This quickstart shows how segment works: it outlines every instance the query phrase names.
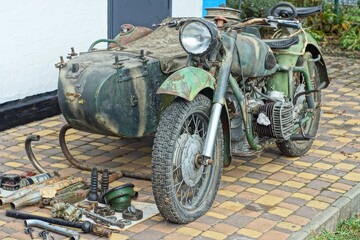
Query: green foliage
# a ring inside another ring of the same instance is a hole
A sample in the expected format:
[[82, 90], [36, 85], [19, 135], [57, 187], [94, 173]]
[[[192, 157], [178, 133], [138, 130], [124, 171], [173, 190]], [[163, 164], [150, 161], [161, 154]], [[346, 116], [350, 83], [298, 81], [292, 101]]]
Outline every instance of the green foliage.
[[355, 240], [360, 239], [360, 218], [358, 217], [353, 217], [343, 222], [338, 225], [336, 231], [332, 233], [326, 230], [323, 230], [321, 234], [315, 236], [310, 240]]
[[351, 28], [348, 32], [347, 30], [341, 37], [340, 42], [343, 48], [350, 50], [356, 50], [360, 51], [360, 28], [359, 26]]
[[[309, 17], [304, 20], [303, 25], [306, 29], [306, 31], [310, 33], [315, 40], [326, 42], [327, 38], [335, 39], [337, 44], [338, 44], [343, 48], [349, 50], [360, 50], [360, 10], [359, 6], [346, 6], [340, 5], [339, 16], [334, 13], [334, 4], [328, 3], [324, 3], [324, 1], [318, 0], [289, 0], [289, 2], [298, 7], [311, 6], [315, 6], [323, 2], [323, 12]], [[251, 0], [242, 0], [241, 11], [242, 9], [242, 18], [265, 17], [269, 9], [281, 0], [259, 0], [255, 1]], [[227, 6], [237, 9], [239, 8], [239, 0], [227, 0]], [[359, 0], [357, 4], [360, 4]]]

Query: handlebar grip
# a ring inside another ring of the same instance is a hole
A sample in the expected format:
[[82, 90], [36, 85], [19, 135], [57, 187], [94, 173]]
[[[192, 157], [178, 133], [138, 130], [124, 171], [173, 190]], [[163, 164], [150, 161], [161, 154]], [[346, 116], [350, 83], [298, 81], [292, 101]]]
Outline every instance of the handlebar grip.
[[301, 24], [300, 23], [292, 22], [278, 22], [278, 26], [281, 27], [286, 27], [290, 28], [299, 29], [301, 28]]

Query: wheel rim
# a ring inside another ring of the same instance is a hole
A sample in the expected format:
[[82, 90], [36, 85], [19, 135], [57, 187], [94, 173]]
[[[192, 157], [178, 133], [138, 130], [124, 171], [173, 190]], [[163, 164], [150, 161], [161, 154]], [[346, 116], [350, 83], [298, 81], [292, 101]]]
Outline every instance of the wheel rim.
[[196, 156], [202, 152], [203, 146], [205, 141], [208, 124], [208, 116], [202, 112], [192, 112], [185, 121], [180, 132], [175, 145], [175, 149], [173, 157], [173, 183], [175, 195], [178, 203], [187, 210], [195, 210], [204, 201], [210, 185], [212, 181], [212, 174], [213, 166], [197, 166], [196, 161]]

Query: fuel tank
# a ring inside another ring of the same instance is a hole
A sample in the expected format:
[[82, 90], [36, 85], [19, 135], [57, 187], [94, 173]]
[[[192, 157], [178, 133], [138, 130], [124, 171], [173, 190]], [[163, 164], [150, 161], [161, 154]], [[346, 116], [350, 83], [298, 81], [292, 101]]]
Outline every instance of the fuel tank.
[[[240, 57], [241, 61], [241, 67], [238, 54], [234, 53], [232, 65], [231, 69], [231, 73], [235, 76], [241, 76], [242, 73], [244, 77], [260, 77], [273, 74], [276, 72], [277, 66], [276, 60], [274, 55], [272, 51], [268, 45], [260, 39], [253, 34], [245, 33], [241, 33], [237, 35], [237, 39], [236, 46], [239, 52]], [[240, 71], [242, 66], [242, 72]]]
[[59, 105], [66, 120], [71, 127], [82, 131], [131, 138], [145, 136], [155, 132], [157, 120], [159, 116], [161, 96], [156, 94], [156, 90], [168, 75], [161, 73], [159, 61], [155, 58], [139, 56], [139, 54], [116, 51], [95, 51], [81, 54], [77, 57], [70, 60], [60, 70], [58, 85], [58, 91]]

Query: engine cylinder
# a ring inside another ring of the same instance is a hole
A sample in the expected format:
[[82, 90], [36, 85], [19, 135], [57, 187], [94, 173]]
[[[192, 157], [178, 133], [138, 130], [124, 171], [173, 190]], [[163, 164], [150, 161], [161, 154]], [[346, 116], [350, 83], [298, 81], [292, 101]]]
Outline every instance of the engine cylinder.
[[283, 102], [277, 101], [279, 102], [273, 102], [262, 105], [259, 109], [259, 113], [262, 113], [266, 115], [270, 121], [270, 124], [266, 126], [257, 122], [254, 127], [259, 136], [265, 136], [273, 138], [287, 140], [291, 137], [293, 129], [293, 106], [291, 102]]

